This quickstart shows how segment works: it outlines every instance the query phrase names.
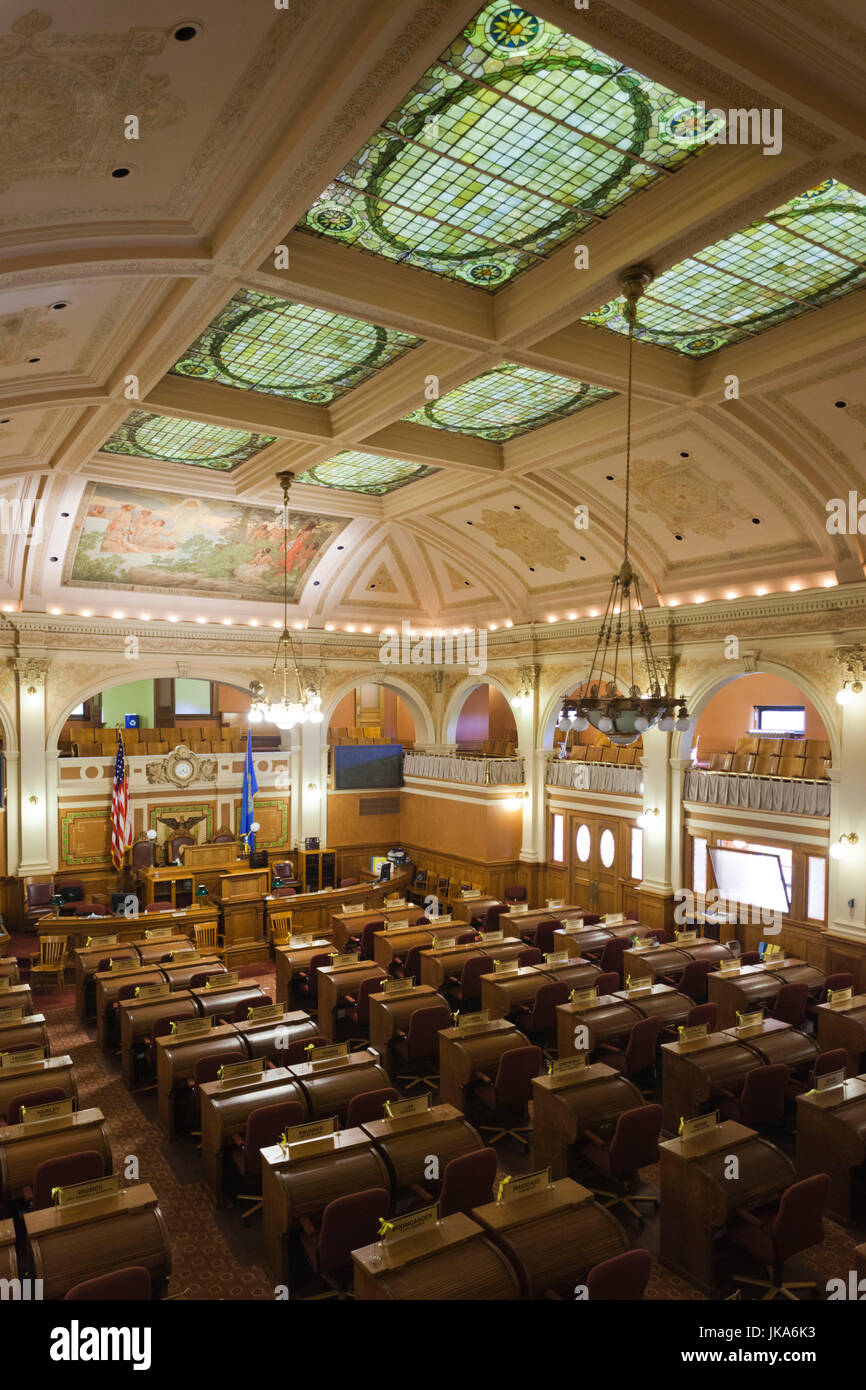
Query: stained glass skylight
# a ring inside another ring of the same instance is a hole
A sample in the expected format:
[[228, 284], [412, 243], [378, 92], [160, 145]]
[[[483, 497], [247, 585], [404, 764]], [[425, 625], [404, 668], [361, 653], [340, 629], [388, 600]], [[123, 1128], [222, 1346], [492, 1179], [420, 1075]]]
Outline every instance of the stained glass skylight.
[[275, 437], [184, 419], [164, 416], [134, 410], [119, 428], [101, 447], [102, 452], [226, 470], [250, 458], [275, 441]]
[[[639, 303], [636, 336], [695, 359], [723, 347], [744, 340], [866, 284], [866, 196], [830, 178], [730, 236], [671, 268], [654, 281]], [[620, 301], [612, 301], [586, 316], [586, 321], [626, 335], [628, 328]]]
[[174, 375], [213, 380], [230, 387], [322, 404], [338, 399], [422, 341], [408, 333], [384, 328], [321, 309], [290, 302], [248, 289], [239, 290], [171, 370]]
[[661, 176], [696, 155], [701, 130], [684, 143], [680, 127], [693, 108], [685, 99], [521, 8], [492, 0], [451, 44], [309, 210], [299, 225], [304, 231], [494, 291]]
[[506, 440], [529, 432], [614, 395], [612, 391], [509, 362], [504, 363], [445, 394], [440, 399], [410, 413], [405, 419], [412, 422], [489, 440]]
[[314, 466], [299, 476], [298, 482], [306, 483], [371, 495], [387, 494], [409, 483], [438, 472], [435, 468], [406, 461], [349, 450], [338, 453], [331, 459]]

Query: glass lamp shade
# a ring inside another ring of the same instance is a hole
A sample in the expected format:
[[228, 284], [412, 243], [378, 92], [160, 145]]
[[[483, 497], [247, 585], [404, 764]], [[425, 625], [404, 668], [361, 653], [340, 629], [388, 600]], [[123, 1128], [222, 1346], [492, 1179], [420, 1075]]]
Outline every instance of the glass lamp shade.
[[[607, 701], [604, 708], [585, 707], [585, 720], [601, 732], [606, 733], [611, 743], [621, 746], [628, 746], [635, 743], [639, 737], [658, 721], [660, 729], [663, 723], [659, 718], [665, 708], [663, 704], [648, 700], [639, 702], [624, 697]], [[586, 722], [581, 726], [579, 715], [574, 727], [586, 727]]]
[[317, 724], [323, 722], [324, 716], [320, 708], [314, 708], [308, 715], [308, 720], [310, 723]]
[[837, 703], [843, 706], [849, 704], [853, 698], [852, 693], [849, 687], [845, 685], [837, 692], [836, 699]]
[[263, 711], [257, 705], [252, 705], [249, 711], [248, 719], [251, 724], [258, 724], [262, 722], [264, 717]]
[[829, 847], [829, 855], [838, 860], [844, 858], [848, 851], [848, 844], [841, 842], [836, 842]]

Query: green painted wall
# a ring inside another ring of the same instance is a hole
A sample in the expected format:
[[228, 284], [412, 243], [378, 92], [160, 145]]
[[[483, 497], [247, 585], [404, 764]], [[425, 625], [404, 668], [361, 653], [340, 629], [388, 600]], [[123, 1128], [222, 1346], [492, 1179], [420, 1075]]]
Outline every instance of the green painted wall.
[[132, 682], [104, 691], [102, 695], [103, 725], [109, 728], [118, 724], [123, 725], [125, 714], [139, 713], [141, 727], [154, 727], [154, 689], [152, 680], [141, 680]]

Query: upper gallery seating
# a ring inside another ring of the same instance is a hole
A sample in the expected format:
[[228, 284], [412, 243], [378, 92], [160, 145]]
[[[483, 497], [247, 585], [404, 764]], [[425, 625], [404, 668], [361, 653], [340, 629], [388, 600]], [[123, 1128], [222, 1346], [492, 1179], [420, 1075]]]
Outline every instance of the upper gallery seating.
[[745, 736], [737, 739], [735, 749], [727, 752], [716, 752], [710, 755], [708, 771], [757, 776], [827, 780], [830, 763], [830, 743], [824, 740], [814, 740]]
[[374, 744], [391, 745], [398, 743], [405, 748], [414, 748], [414, 742], [385, 736], [381, 727], [373, 726], [365, 726], [339, 727], [331, 726], [328, 732], [328, 742], [332, 745]]
[[[200, 755], [246, 752], [246, 738], [237, 727], [227, 726], [187, 724], [160, 728], [122, 729], [125, 752], [130, 756], [166, 754], [180, 744], [184, 744]], [[68, 725], [59, 743], [61, 754], [84, 757], [103, 757], [114, 756], [117, 744], [117, 731], [114, 727], [70, 729]]]

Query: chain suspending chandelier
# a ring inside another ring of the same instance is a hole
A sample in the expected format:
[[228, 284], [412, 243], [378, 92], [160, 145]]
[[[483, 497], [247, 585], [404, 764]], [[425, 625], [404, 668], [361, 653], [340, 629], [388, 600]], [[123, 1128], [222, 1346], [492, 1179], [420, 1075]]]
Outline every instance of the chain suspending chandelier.
[[[273, 722], [280, 730], [289, 730], [299, 724], [322, 722], [321, 695], [311, 686], [304, 686], [288, 626], [288, 544], [289, 491], [295, 475], [289, 470], [276, 475], [283, 494], [282, 518], [283, 522], [283, 630], [278, 642], [272, 670], [272, 689], [268, 696], [261, 681], [252, 681], [249, 686], [251, 701], [249, 723]], [[278, 671], [281, 671], [281, 693], [279, 693]]]
[[[653, 278], [650, 271], [637, 266], [623, 273], [621, 281], [628, 327], [628, 361], [624, 554], [619, 572], [613, 578], [588, 677], [577, 696], [563, 698], [559, 722], [582, 731], [590, 725], [606, 735], [612, 743], [623, 746], [632, 744], [655, 724], [662, 731], [687, 730], [690, 722], [685, 698], [672, 696], [654, 652], [641, 598], [640, 582], [629, 561], [629, 538], [633, 343], [638, 301]], [[643, 662], [648, 690], [642, 692], [635, 675], [635, 659]], [[618, 680], [627, 681], [627, 694], [618, 694]]]

